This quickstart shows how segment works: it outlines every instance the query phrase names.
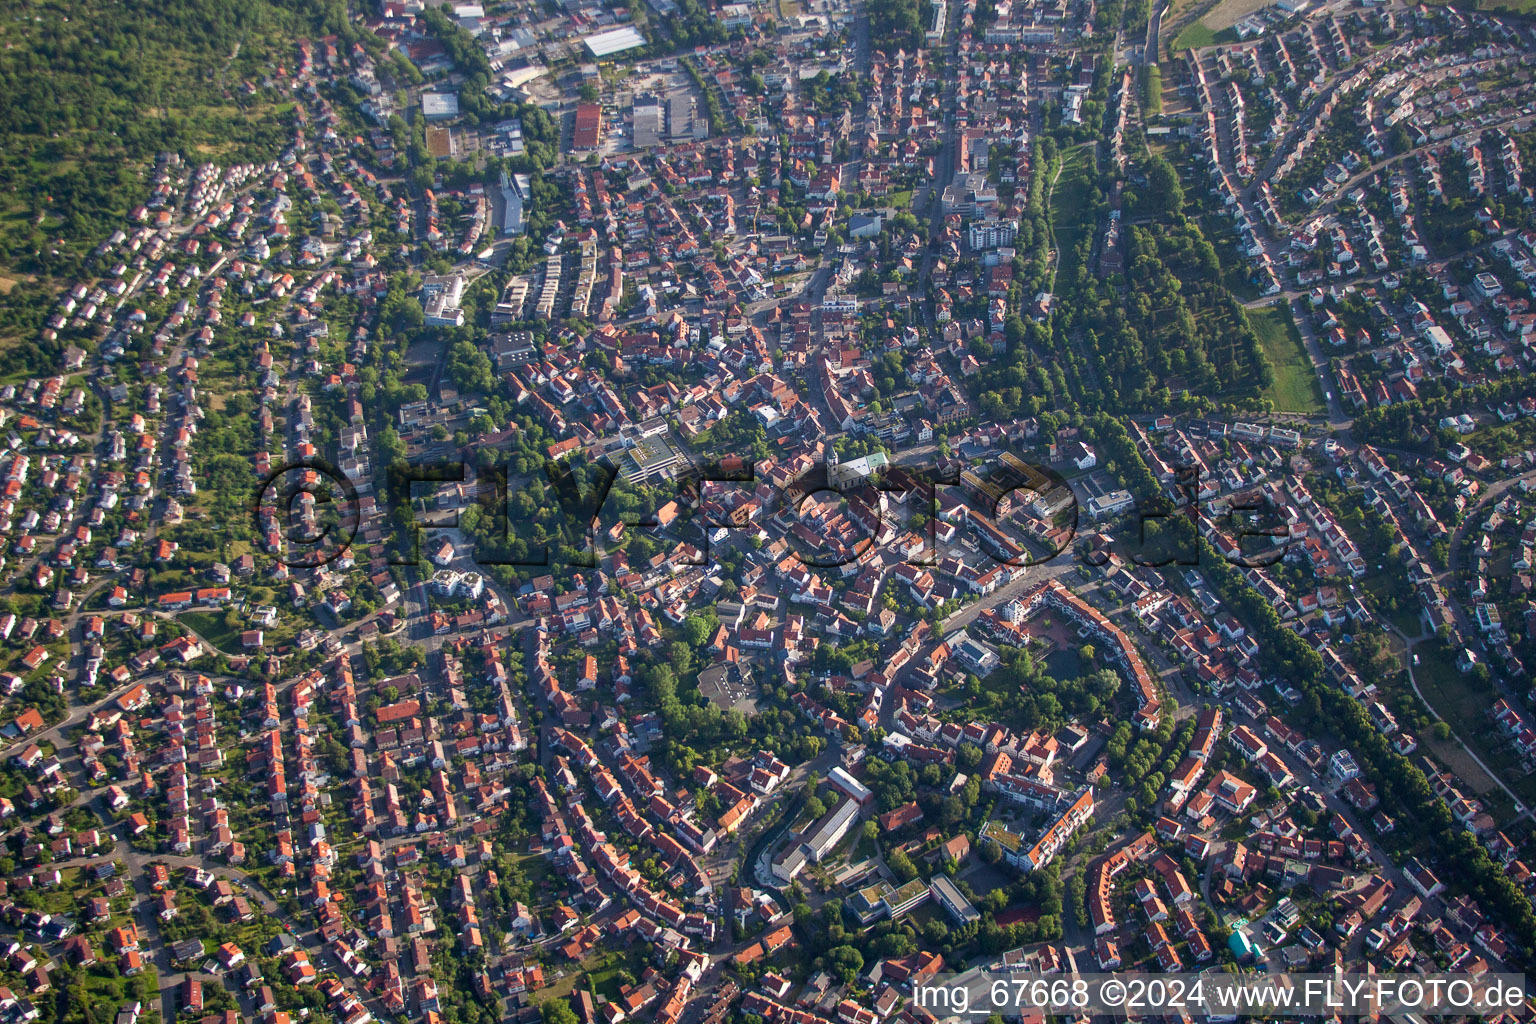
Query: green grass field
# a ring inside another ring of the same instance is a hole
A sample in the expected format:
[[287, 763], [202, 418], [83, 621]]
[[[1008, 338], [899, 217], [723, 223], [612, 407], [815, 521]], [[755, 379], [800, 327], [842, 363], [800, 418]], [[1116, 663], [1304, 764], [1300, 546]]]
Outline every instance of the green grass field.
[[1147, 115], [1156, 115], [1162, 112], [1162, 94], [1163, 88], [1162, 77], [1159, 65], [1154, 63], [1144, 66], [1144, 110]]
[[181, 618], [185, 624], [205, 639], [223, 651], [238, 653], [241, 648], [239, 632], [226, 625], [223, 613], [197, 612], [186, 612]]
[[1197, 49], [1237, 41], [1236, 32], [1231, 29], [1213, 30], [1205, 25], [1202, 20], [1197, 19], [1184, 29], [1172, 43], [1173, 52], [1177, 54], [1189, 49]]
[[1051, 193], [1050, 208], [1052, 229], [1058, 254], [1058, 277], [1076, 268], [1071, 263], [1075, 256], [1075, 248], [1092, 225], [1081, 223], [1089, 186], [1088, 172], [1092, 152], [1090, 148], [1078, 146], [1063, 152], [1061, 172]]
[[[1456, 670], [1453, 655], [1436, 642], [1425, 642], [1415, 648], [1421, 662], [1413, 671], [1414, 679], [1423, 697], [1461, 740], [1485, 763], [1501, 774], [1506, 782], [1525, 803], [1536, 802], [1536, 776], [1522, 774], [1512, 762], [1507, 746], [1488, 715], [1488, 709], [1494, 698], [1491, 688]], [[1484, 799], [1505, 798], [1501, 791], [1493, 790], [1484, 795]]]
[[1247, 315], [1260, 343], [1264, 355], [1274, 372], [1274, 382], [1264, 395], [1273, 401], [1275, 410], [1309, 415], [1321, 415], [1326, 411], [1320, 386], [1301, 338], [1283, 302], [1278, 302], [1260, 309], [1248, 309]]

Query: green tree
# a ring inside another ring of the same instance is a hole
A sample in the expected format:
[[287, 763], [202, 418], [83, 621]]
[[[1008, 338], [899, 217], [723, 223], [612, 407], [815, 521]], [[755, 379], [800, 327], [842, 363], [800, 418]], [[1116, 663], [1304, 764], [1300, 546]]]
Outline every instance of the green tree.
[[1167, 216], [1181, 213], [1184, 203], [1184, 196], [1177, 172], [1170, 162], [1159, 156], [1155, 156], [1147, 161], [1146, 171], [1148, 183], [1147, 192], [1153, 210]]
[[718, 626], [718, 619], [711, 613], [690, 615], [684, 620], [683, 629], [689, 643], [695, 648], [702, 648], [712, 637]]
[[857, 977], [864, 964], [864, 958], [861, 952], [854, 946], [845, 944], [835, 947], [828, 951], [827, 958], [829, 965], [842, 979], [846, 983], [851, 984]]
[[578, 1017], [566, 999], [550, 999], [542, 1004], [541, 1013], [544, 1024], [580, 1024]]

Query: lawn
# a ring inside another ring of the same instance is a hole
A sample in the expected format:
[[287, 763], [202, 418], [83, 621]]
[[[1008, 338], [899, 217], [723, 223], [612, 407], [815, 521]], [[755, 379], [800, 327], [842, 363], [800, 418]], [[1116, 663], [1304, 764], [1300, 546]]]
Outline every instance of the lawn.
[[638, 979], [645, 969], [646, 961], [642, 951], [637, 947], [631, 947], [627, 952], [610, 954], [603, 958], [600, 964], [587, 968], [588, 980], [587, 987], [598, 995], [611, 1001], [619, 999], [619, 990], [621, 982], [618, 976], [621, 971], [626, 971], [634, 978]]
[[181, 615], [181, 621], [206, 640], [224, 652], [237, 652], [242, 648], [238, 631], [227, 626], [223, 613], [188, 612]]
[[[1453, 655], [1441, 644], [1432, 641], [1418, 644], [1414, 650], [1420, 657], [1420, 664], [1413, 669], [1413, 677], [1425, 700], [1450, 727], [1455, 735], [1487, 765], [1493, 766], [1527, 806], [1536, 802], [1536, 778], [1519, 773], [1502, 738], [1486, 712], [1496, 696], [1490, 687], [1457, 670]], [[1499, 791], [1491, 791], [1484, 798], [1492, 799], [1503, 794]]]
[[1199, 49], [1220, 44], [1237, 42], [1236, 32], [1230, 29], [1214, 30], [1198, 19], [1184, 29], [1172, 43], [1172, 49], [1175, 54], [1180, 54], [1189, 49]]
[[546, 856], [542, 853], [526, 853], [514, 855], [514, 862], [527, 878], [530, 888], [541, 891], [547, 888], [552, 888], [549, 883], [554, 873]]
[[[1401, 591], [1402, 581], [1394, 578], [1393, 573], [1372, 573], [1362, 583], [1363, 588], [1374, 597], [1378, 611], [1395, 627], [1410, 639], [1418, 639], [1422, 633], [1422, 621], [1417, 613], [1411, 607], [1401, 606], [1395, 611], [1385, 611], [1385, 603], [1390, 596]], [[1346, 531], [1354, 535], [1346, 526]], [[1397, 574], [1401, 575], [1401, 570], [1397, 570]]]
[[[133, 977], [122, 977], [117, 973], [116, 968], [105, 963], [99, 963], [88, 969], [75, 968], [64, 975], [66, 980], [77, 980], [84, 986], [84, 997], [90, 1003], [100, 1007], [120, 1006], [131, 998], [143, 1003], [144, 1013], [140, 1018], [141, 1024], [158, 1024], [160, 1019], [158, 993], [158, 970], [148, 963], [145, 972]], [[56, 990], [60, 987], [55, 981]]]
[[[558, 999], [563, 1000], [568, 998], [577, 987], [578, 983], [585, 982], [588, 977], [587, 973], [582, 969], [583, 965], [565, 963], [556, 970], [563, 970], [563, 974], [558, 975], [552, 983], [530, 995], [534, 1005], [538, 1005], [546, 1001]], [[589, 961], [595, 968], [604, 962], [601, 957], [594, 957]], [[546, 976], [554, 975], [556, 971], [551, 971]]]
[[1156, 115], [1162, 113], [1162, 98], [1163, 86], [1162, 77], [1159, 65], [1154, 62], [1145, 66], [1144, 71], [1144, 110], [1147, 115]]
[[1258, 338], [1264, 355], [1274, 373], [1274, 381], [1265, 396], [1273, 401], [1275, 410], [1309, 415], [1322, 415], [1325, 411], [1321, 388], [1301, 338], [1283, 301], [1266, 307], [1246, 311], [1249, 321]]
[[1062, 167], [1052, 190], [1050, 201], [1052, 230], [1058, 254], [1058, 277], [1070, 269], [1064, 261], [1073, 259], [1077, 245], [1092, 226], [1081, 222], [1090, 183], [1088, 176], [1091, 149], [1080, 146], [1065, 151], [1062, 156]]

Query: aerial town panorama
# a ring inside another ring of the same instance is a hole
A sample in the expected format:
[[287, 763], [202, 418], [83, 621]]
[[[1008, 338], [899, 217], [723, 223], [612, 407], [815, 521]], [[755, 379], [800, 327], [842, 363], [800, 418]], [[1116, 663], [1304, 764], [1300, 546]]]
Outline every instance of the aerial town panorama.
[[[1536, 952], [1536, 460], [1536, 3], [1502, 0], [3, 0], [0, 30], [0, 1024], [928, 1024], [965, 1019], [922, 997], [936, 980], [1074, 976], [1519, 975]], [[1087, 1022], [1090, 1014], [1052, 1005], [973, 1019]]]

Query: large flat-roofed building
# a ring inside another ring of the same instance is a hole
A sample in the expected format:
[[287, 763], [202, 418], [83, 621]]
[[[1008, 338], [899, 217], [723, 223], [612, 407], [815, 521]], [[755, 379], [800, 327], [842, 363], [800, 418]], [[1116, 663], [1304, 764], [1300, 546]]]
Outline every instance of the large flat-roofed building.
[[421, 101], [423, 116], [430, 121], [451, 119], [459, 115], [459, 100], [457, 94], [451, 93], [430, 93], [422, 93]]
[[794, 842], [786, 846], [774, 860], [771, 869], [774, 876], [786, 883], [793, 880], [804, 868], [808, 861], [806, 846], [799, 842]]
[[504, 169], [501, 174], [500, 185], [504, 205], [503, 226], [503, 235], [514, 235], [522, 233], [525, 225], [525, 204], [527, 199], [531, 197], [531, 177], [523, 174], [509, 175]]
[[945, 187], [940, 196], [944, 214], [958, 214], [965, 217], [978, 216], [985, 218], [996, 207], [998, 200], [996, 188], [989, 183], [984, 173], [971, 172], [957, 174], [951, 183]]
[[1001, 662], [998, 654], [968, 635], [964, 630], [959, 630], [944, 640], [954, 655], [970, 669], [983, 678], [992, 672]]
[[442, 326], [463, 326], [464, 316], [461, 303], [465, 282], [461, 274], [446, 275], [428, 275], [423, 278], [422, 289], [423, 307], [426, 324]]
[[842, 839], [857, 819], [860, 807], [858, 802], [850, 798], [845, 798], [812, 829], [805, 841], [812, 862], [820, 862]]
[[847, 796], [858, 802], [862, 806], [866, 806], [873, 800], [873, 793], [841, 766], [836, 766], [830, 772], [827, 780], [829, 784]]
[[944, 874], [935, 874], [930, 882], [930, 887], [937, 902], [957, 924], [962, 925], [980, 921], [980, 914], [952, 881]]
[[664, 436], [642, 438], [626, 451], [621, 465], [624, 478], [632, 483], [644, 483], [657, 478], [673, 475], [677, 469], [686, 464], [684, 456], [668, 442]]
[[887, 897], [895, 892], [895, 887], [884, 881], [879, 881], [856, 892], [846, 900], [845, 907], [850, 910], [861, 925], [868, 925], [888, 914]]
[[815, 822], [799, 835], [790, 839], [772, 863], [772, 873], [785, 882], [791, 881], [808, 863], [818, 863], [829, 854], [846, 835], [858, 818], [860, 804], [851, 798], [844, 798], [838, 805]]
[[1025, 872], [1042, 869], [1049, 863], [1073, 834], [1091, 819], [1096, 805], [1091, 787], [1085, 787], [1074, 796], [1057, 790], [1053, 819], [1032, 843], [1025, 833], [1013, 830], [999, 820], [988, 821], [978, 833], [978, 843], [995, 845], [1007, 863]]
[[662, 100], [654, 95], [642, 95], [635, 98], [632, 109], [632, 142], [636, 149], [654, 147], [660, 143], [663, 130], [665, 111]]
[[929, 899], [931, 895], [929, 885], [920, 878], [915, 878], [895, 889], [885, 896], [885, 906], [890, 917], [894, 920], [901, 918]]
[[858, 818], [860, 804], [851, 798], [844, 798], [840, 803], [797, 836], [791, 838], [773, 861], [771, 870], [774, 875], [785, 882], [789, 882], [802, 871], [807, 864], [818, 863], [828, 855], [846, 835]]
[[634, 99], [632, 110], [633, 132], [633, 146], [638, 149], [654, 147], [665, 141], [677, 142], [708, 138], [708, 119], [696, 116], [693, 99], [686, 91], [679, 91], [663, 96], [652, 94], [641, 94]]
[[707, 139], [709, 126], [707, 119], [695, 116], [695, 108], [692, 96], [685, 92], [676, 92], [667, 97], [667, 131], [669, 137], [673, 142]]
[[1115, 515], [1130, 509], [1134, 504], [1134, 499], [1128, 490], [1120, 489], [1091, 497], [1086, 504], [1090, 517], [1097, 520]]
[[646, 41], [640, 31], [632, 26], [624, 26], [596, 33], [585, 38], [583, 42], [593, 57], [600, 59], [645, 45]]
[[596, 103], [584, 103], [579, 105], [576, 110], [572, 145], [574, 149], [581, 150], [597, 149], [600, 141], [602, 124], [602, 108]]
[[1018, 227], [1017, 222], [1010, 219], [987, 218], [968, 225], [969, 241], [971, 248], [978, 251], [995, 249], [1000, 247], [1012, 245], [1017, 237]]

